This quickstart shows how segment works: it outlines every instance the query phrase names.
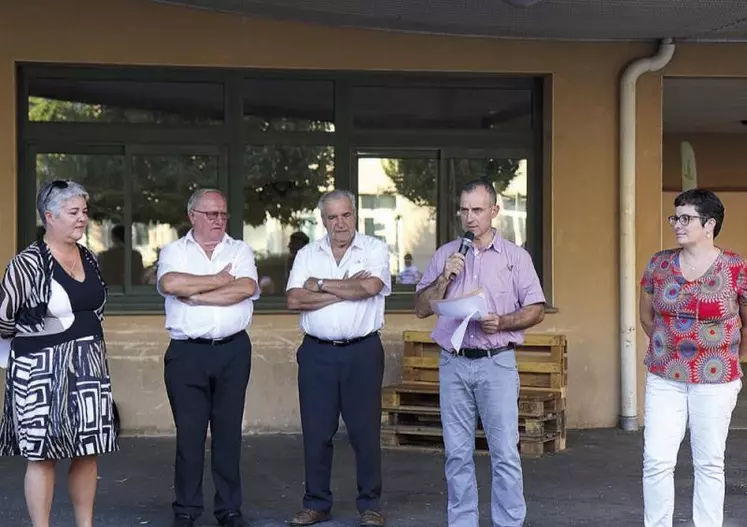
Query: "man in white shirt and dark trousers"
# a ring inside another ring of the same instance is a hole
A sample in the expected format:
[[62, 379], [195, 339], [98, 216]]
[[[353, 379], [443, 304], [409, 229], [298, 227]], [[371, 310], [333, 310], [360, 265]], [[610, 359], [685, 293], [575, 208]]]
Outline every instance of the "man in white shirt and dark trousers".
[[323, 195], [318, 205], [328, 235], [304, 247], [297, 255], [287, 283], [287, 303], [289, 309], [301, 311], [301, 327], [305, 335], [297, 355], [299, 369], [298, 382], [305, 457], [305, 491], [302, 510], [288, 522], [295, 526], [308, 526], [331, 519], [332, 497], [330, 487], [334, 438], [342, 414], [356, 459], [358, 496], [356, 501], [361, 526], [384, 526], [384, 519], [379, 505], [382, 486], [380, 450], [381, 395], [384, 366], [384, 353], [379, 334], [383, 324], [385, 296], [391, 293], [388, 246], [379, 239], [356, 232], [355, 198], [351, 192], [336, 190]]
[[199, 189], [189, 199], [187, 210], [192, 229], [183, 237], [165, 246], [160, 253], [158, 265], [158, 290], [165, 298], [166, 326], [172, 338], [164, 359], [164, 378], [176, 426], [177, 442], [175, 476], [174, 527], [192, 527], [203, 510], [202, 479], [207, 426], [211, 431], [211, 458], [213, 479], [215, 486], [214, 513], [220, 525], [228, 527], [246, 527], [241, 512], [242, 492], [240, 474], [240, 457], [245, 396], [250, 374], [251, 344], [246, 330], [252, 320], [253, 302], [258, 298], [257, 273], [253, 252], [247, 244], [225, 234], [228, 217], [225, 197], [215, 189]]

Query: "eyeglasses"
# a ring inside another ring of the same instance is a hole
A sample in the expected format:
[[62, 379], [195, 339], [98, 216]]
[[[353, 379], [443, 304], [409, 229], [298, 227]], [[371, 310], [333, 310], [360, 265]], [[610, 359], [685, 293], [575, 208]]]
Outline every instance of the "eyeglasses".
[[202, 211], [193, 209], [193, 212], [199, 213], [205, 215], [206, 218], [211, 221], [215, 221], [219, 218], [225, 221], [229, 219], [231, 215], [227, 212], [207, 211]]
[[45, 203], [49, 198], [54, 188], [55, 189], [61, 190], [69, 187], [69, 182], [64, 180], [55, 180], [50, 183], [48, 188], [45, 193], [44, 198], [42, 202]]
[[685, 227], [689, 225], [692, 220], [698, 218], [703, 218], [703, 216], [697, 215], [690, 215], [684, 214], [679, 216], [673, 215], [669, 216], [667, 219], [669, 223], [672, 227], [676, 226], [678, 223]]

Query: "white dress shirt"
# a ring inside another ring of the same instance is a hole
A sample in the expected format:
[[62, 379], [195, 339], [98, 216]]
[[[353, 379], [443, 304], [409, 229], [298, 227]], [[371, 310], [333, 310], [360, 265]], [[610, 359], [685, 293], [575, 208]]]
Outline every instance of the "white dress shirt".
[[259, 286], [254, 296], [239, 303], [229, 306], [194, 306], [184, 303], [174, 296], [165, 294], [160, 290], [160, 279], [169, 272], [186, 273], [196, 275], [207, 275], [219, 273], [226, 265], [231, 264], [230, 274], [237, 278], [251, 278], [256, 281], [258, 277], [253, 251], [248, 244], [225, 235], [223, 239], [215, 248], [210, 259], [194, 238], [191, 230], [187, 235], [163, 247], [159, 255], [157, 271], [157, 287], [160, 294], [165, 297], [166, 327], [173, 339], [182, 340], [189, 338], [221, 339], [244, 330], [250, 325], [253, 312], [253, 301], [259, 298]]
[[391, 293], [391, 282], [388, 246], [382, 241], [374, 237], [356, 233], [353, 241], [338, 265], [333, 255], [328, 236], [307, 245], [299, 251], [295, 259], [287, 284], [287, 289], [302, 288], [309, 277], [320, 279], [341, 279], [364, 270], [382, 281], [384, 286], [377, 296], [355, 301], [343, 301], [312, 311], [303, 311], [301, 315], [301, 328], [305, 333], [324, 340], [345, 340], [360, 337], [381, 329], [384, 324], [384, 311], [385, 297]]

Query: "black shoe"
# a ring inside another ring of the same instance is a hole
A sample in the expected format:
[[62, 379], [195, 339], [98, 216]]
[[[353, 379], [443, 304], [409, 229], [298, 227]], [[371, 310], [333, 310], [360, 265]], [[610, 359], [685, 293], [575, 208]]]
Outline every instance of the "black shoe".
[[229, 512], [219, 520], [219, 525], [226, 527], [249, 527], [247, 522], [242, 517], [241, 513], [235, 512]]
[[172, 525], [172, 527], [194, 527], [194, 521], [189, 515], [183, 514], [177, 514], [174, 518]]

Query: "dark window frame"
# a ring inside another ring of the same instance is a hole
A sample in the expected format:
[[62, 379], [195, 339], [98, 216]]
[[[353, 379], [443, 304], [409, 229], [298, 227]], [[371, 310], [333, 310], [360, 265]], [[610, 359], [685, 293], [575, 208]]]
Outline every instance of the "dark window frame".
[[[135, 149], [164, 154], [179, 149], [214, 147], [220, 150], [221, 188], [228, 191], [229, 211], [242, 210], [243, 154], [246, 146], [279, 145], [330, 146], [334, 148], [335, 187], [358, 193], [356, 151], [362, 149], [391, 150], [425, 149], [453, 153], [464, 151], [499, 151], [528, 153], [527, 244], [550, 303], [551, 299], [549, 200], [543, 195], [549, 189], [547, 163], [549, 149], [545, 131], [550, 121], [544, 107], [549, 99], [549, 77], [510, 76], [495, 74], [303, 71], [260, 69], [163, 68], [127, 66], [32, 64], [17, 64], [18, 196], [17, 241], [20, 250], [35, 238], [35, 153], [89, 153], [122, 151], [127, 156]], [[215, 82], [224, 84], [224, 123], [199, 125], [32, 122], [28, 120], [28, 80], [33, 77], [71, 79], [146, 81]], [[352, 124], [351, 92], [355, 87], [372, 85], [460, 87], [532, 90], [532, 129], [519, 133], [497, 129], [472, 131], [450, 130], [356, 130]], [[304, 80], [327, 80], [333, 82], [335, 130], [330, 132], [257, 131], [243, 120], [243, 79]], [[163, 299], [154, 291], [148, 294], [111, 295], [107, 313], [140, 314], [163, 313]], [[449, 181], [443, 175], [438, 181], [437, 247], [445, 242], [453, 219], [448, 206]], [[255, 307], [257, 312], [287, 312], [283, 295], [260, 298]], [[414, 294], [398, 293], [388, 297], [387, 311], [411, 311]], [[233, 214], [228, 226], [229, 235], [242, 237], [241, 214]], [[443, 154], [440, 174], [447, 174]], [[131, 238], [127, 237], [126, 251], [131, 249]]]

